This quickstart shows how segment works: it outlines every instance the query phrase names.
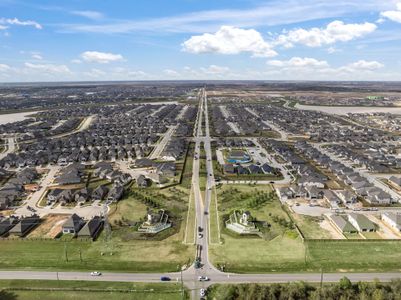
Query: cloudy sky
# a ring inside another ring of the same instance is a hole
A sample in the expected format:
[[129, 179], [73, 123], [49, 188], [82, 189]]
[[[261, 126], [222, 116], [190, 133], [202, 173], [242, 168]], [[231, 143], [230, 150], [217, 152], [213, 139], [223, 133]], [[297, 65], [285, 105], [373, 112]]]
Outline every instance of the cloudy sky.
[[401, 1], [385, 0], [170, 0], [96, 0], [44, 1], [0, 0], [0, 82], [29, 81], [130, 80], [225, 79], [304, 80], [401, 80]]

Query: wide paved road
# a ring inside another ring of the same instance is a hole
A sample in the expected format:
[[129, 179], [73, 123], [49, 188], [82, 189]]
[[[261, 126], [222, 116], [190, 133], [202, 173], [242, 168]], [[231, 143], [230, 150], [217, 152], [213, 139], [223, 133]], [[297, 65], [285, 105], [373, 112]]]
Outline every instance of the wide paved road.
[[[276, 273], [270, 274], [241, 274], [222, 273], [218, 274], [214, 274], [210, 281], [203, 284], [206, 287], [211, 284], [216, 283], [284, 283], [292, 281], [297, 281], [320, 282], [322, 278], [324, 282], [338, 282], [342, 277], [347, 276], [352, 282], [363, 281], [373, 281], [377, 279], [384, 282], [396, 278], [401, 278], [401, 273], [323, 273], [323, 277], [321, 273], [296, 273], [280, 274]], [[18, 279], [55, 280], [73, 280], [96, 281], [109, 281], [132, 282], [160, 282], [160, 276], [169, 276], [172, 281], [180, 281], [180, 273], [110, 273], [106, 272], [99, 276], [91, 276], [89, 272], [60, 272], [38, 271], [0, 271], [0, 280], [7, 279], [13, 280]], [[194, 275], [190, 272], [183, 272], [183, 282], [189, 288], [194, 288]]]

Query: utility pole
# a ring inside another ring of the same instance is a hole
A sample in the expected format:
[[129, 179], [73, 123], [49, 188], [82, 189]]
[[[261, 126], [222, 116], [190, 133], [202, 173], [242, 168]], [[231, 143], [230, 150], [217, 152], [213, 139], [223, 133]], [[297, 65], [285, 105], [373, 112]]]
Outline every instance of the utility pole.
[[80, 261], [82, 264], [83, 259], [82, 261], [82, 253], [81, 248], [79, 248], [79, 253]]
[[65, 261], [68, 262], [68, 256], [67, 249], [67, 245], [68, 244], [64, 243], [64, 247], [65, 257]]
[[323, 268], [321, 268], [321, 272], [320, 285], [320, 289], [322, 289], [323, 283]]

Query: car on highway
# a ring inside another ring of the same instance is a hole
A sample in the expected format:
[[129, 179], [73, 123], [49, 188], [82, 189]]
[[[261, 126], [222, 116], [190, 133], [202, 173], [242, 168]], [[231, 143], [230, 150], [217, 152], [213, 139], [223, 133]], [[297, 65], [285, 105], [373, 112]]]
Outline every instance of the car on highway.
[[163, 276], [159, 279], [162, 281], [171, 281], [170, 277], [164, 276]]
[[200, 232], [198, 235], [198, 238], [202, 238], [203, 236], [202, 232], [201, 234]]
[[200, 291], [200, 296], [203, 297], [207, 294], [206, 293], [205, 289], [201, 288]]
[[89, 274], [92, 276], [101, 276], [102, 274], [103, 273], [96, 271], [94, 271]]
[[204, 229], [200, 226], [198, 226], [198, 232], [202, 232], [203, 230]]
[[209, 281], [209, 278], [206, 276], [199, 276], [198, 279], [198, 281]]
[[204, 211], [204, 215], [208, 215], [208, 211]]

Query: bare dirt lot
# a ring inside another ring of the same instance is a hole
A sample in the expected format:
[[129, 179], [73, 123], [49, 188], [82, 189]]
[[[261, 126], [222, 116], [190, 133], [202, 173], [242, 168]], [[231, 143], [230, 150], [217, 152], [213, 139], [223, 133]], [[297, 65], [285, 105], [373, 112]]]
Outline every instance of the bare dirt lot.
[[27, 237], [30, 238], [54, 238], [60, 233], [62, 229], [62, 225], [69, 217], [69, 215], [47, 215], [43, 220], [41, 224], [32, 231]]

